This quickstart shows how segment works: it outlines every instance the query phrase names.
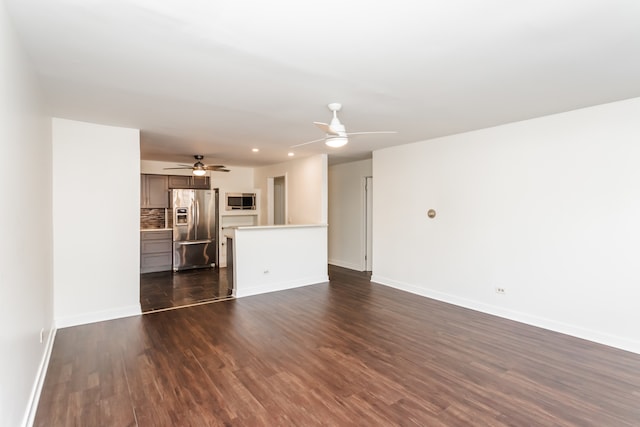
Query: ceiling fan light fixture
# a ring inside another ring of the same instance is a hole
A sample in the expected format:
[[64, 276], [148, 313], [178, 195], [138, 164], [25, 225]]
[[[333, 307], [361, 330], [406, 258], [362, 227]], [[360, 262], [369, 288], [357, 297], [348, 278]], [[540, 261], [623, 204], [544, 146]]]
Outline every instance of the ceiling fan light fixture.
[[345, 125], [341, 123], [337, 115], [338, 111], [340, 111], [343, 106], [339, 103], [332, 103], [327, 106], [333, 115], [330, 123], [317, 122], [313, 122], [313, 124], [325, 133], [325, 137], [290, 146], [290, 148], [295, 148], [322, 141], [324, 141], [326, 145], [332, 148], [341, 148], [349, 142], [348, 138], [352, 135], [355, 136], [366, 134], [382, 134], [397, 133], [394, 131], [373, 131], [347, 132]]
[[206, 174], [206, 170], [202, 168], [194, 168], [192, 173], [196, 176], [203, 176]]
[[338, 137], [333, 137], [327, 138], [325, 144], [330, 147], [335, 148], [337, 148], [342, 147], [348, 143], [348, 139], [347, 137], [337, 136]]

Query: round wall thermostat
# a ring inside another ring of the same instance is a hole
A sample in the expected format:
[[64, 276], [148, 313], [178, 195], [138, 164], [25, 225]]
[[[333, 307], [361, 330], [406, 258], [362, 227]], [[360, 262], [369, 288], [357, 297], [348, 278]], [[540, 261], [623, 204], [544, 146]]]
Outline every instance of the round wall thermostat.
[[434, 218], [436, 215], [436, 211], [433, 209], [429, 209], [427, 213], [428, 217], [430, 218]]

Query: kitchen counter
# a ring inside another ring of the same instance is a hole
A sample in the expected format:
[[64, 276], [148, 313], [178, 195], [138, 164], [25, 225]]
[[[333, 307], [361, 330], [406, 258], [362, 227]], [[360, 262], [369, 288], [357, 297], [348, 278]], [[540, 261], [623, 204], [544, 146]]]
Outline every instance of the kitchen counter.
[[231, 234], [233, 239], [232, 261], [235, 296], [240, 297], [304, 286], [328, 281], [327, 270], [327, 224], [290, 224], [286, 225], [256, 226], [239, 226], [227, 229], [225, 235]]
[[285, 224], [283, 225], [271, 225], [249, 226], [235, 226], [223, 227], [223, 229], [249, 230], [270, 229], [275, 229], [298, 228], [323, 227], [327, 227], [327, 224]]
[[149, 229], [143, 229], [139, 230], [142, 232], [146, 232], [163, 231], [172, 231], [172, 228], [153, 228]]

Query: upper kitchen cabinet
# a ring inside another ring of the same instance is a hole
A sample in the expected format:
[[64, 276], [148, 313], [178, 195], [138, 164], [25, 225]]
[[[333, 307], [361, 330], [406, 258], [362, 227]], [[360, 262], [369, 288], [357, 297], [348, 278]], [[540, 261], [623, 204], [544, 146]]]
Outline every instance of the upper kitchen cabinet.
[[169, 188], [174, 189], [210, 189], [210, 176], [187, 176], [169, 175], [168, 178], [168, 184]]
[[141, 208], [169, 208], [168, 179], [166, 175], [161, 175], [141, 174]]
[[170, 189], [178, 188], [176, 189], [190, 188], [191, 182], [191, 176], [181, 176], [172, 175], [168, 176], [168, 185]]
[[210, 189], [210, 177], [208, 176], [192, 176], [192, 187], [190, 188], [197, 189]]

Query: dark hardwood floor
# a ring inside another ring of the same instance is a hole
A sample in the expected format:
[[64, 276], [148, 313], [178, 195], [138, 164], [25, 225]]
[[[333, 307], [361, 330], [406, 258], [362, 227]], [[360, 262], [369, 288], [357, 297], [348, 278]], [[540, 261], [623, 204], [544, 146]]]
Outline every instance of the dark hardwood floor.
[[640, 426], [640, 355], [616, 349], [431, 300], [368, 282], [368, 275], [331, 267], [329, 283], [58, 330], [36, 418], [35, 426], [391, 426]]
[[175, 273], [171, 271], [140, 274], [140, 295], [141, 309], [143, 313], [195, 304], [229, 298], [232, 292], [231, 278], [227, 277], [227, 268], [206, 268], [202, 269], [184, 270]]

